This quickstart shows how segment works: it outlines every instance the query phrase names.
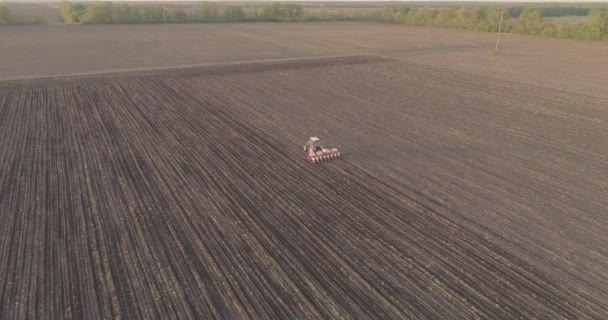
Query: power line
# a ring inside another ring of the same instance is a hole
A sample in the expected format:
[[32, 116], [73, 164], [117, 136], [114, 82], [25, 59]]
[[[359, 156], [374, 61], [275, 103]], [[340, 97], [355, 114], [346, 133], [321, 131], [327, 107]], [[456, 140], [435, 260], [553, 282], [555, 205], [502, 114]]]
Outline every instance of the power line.
[[498, 54], [499, 41], [500, 37], [501, 29], [504, 13], [504, 8], [501, 12], [501, 15], [498, 30], [496, 42], [495, 51], [494, 49], [495, 54]]

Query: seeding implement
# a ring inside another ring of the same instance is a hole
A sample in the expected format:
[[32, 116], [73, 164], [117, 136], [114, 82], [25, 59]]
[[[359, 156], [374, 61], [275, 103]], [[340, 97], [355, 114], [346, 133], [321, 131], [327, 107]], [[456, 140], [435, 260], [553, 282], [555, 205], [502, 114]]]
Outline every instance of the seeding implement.
[[336, 148], [325, 148], [322, 143], [320, 139], [316, 137], [311, 137], [303, 148], [307, 155], [308, 160], [316, 164], [317, 164], [323, 161], [331, 160], [340, 158], [340, 151]]

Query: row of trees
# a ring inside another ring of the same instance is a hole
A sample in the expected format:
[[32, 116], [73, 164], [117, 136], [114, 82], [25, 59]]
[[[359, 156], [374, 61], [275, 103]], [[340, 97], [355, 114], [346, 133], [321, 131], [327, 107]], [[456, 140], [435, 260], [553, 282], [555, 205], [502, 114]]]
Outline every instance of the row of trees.
[[172, 8], [167, 8], [155, 6], [131, 5], [126, 3], [116, 4], [105, 2], [90, 4], [71, 2], [62, 2], [60, 10], [63, 23], [160, 23], [165, 22], [172, 23], [195, 22], [227, 22], [250, 21], [293, 21], [301, 19], [304, 12], [302, 6], [291, 3], [282, 3], [274, 2], [259, 8], [255, 7], [247, 10], [240, 6], [232, 5], [222, 6], [207, 2], [194, 9]]
[[587, 16], [591, 10], [590, 8], [580, 7], [565, 7], [557, 5], [546, 6], [532, 7], [528, 6], [516, 7], [512, 7], [506, 8], [510, 16], [514, 17], [518, 17], [525, 9], [530, 8], [536, 10], [544, 17], [552, 17], [575, 16]]
[[501, 15], [504, 15], [502, 31], [515, 33], [556, 37], [592, 40], [608, 40], [608, 9], [597, 9], [589, 11], [586, 21], [571, 19], [545, 19], [537, 8], [524, 8], [518, 16], [511, 17], [510, 10], [506, 9], [484, 6], [476, 7], [412, 8], [404, 6], [387, 6], [382, 13], [375, 14], [371, 18], [375, 20], [419, 26], [432, 26], [492, 32], [497, 31]]
[[[371, 20], [421, 26], [431, 26], [493, 32], [497, 31], [501, 15], [504, 15], [502, 31], [507, 32], [555, 37], [595, 40], [608, 40], [608, 9], [555, 8], [549, 7], [520, 7], [500, 8], [488, 6], [447, 7], [435, 8], [400, 6], [388, 6], [382, 9], [348, 15], [337, 15], [321, 10], [312, 15], [310, 11], [305, 15], [303, 7], [293, 3], [272, 2], [265, 5], [254, 4], [248, 7], [208, 2], [201, 4], [197, 7], [172, 7], [166, 8], [149, 4], [135, 4], [104, 2], [79, 3], [75, 2], [62, 2], [60, 8], [61, 16], [64, 23], [157, 23], [212, 22], [267, 21], [334, 20]], [[7, 6], [0, 4], [0, 25], [18, 23]], [[551, 16], [562, 14], [582, 14], [586, 9], [589, 14], [585, 17], [577, 18], [545, 17], [544, 14]]]
[[263, 7], [261, 12], [258, 16], [257, 10], [254, 12], [258, 20], [288, 21], [292, 21], [301, 19], [304, 13], [303, 8], [299, 5], [291, 3], [282, 3], [274, 2]]
[[5, 5], [0, 4], [0, 25], [6, 25], [13, 24], [14, 22], [14, 20], [12, 16], [10, 8], [9, 8]]

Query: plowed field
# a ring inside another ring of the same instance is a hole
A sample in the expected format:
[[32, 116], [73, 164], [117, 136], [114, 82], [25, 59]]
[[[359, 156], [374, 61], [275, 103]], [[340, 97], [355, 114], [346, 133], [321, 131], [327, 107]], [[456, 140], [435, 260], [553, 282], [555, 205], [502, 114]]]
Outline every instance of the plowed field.
[[[0, 83], [0, 313], [2, 319], [172, 319], [311, 319], [368, 318], [455, 319], [603, 319], [608, 313], [608, 189], [608, 115], [604, 98], [527, 85], [420, 64], [370, 56], [357, 56], [243, 64], [53, 80]], [[345, 152], [344, 159], [316, 166], [306, 162], [300, 146], [313, 134]]]

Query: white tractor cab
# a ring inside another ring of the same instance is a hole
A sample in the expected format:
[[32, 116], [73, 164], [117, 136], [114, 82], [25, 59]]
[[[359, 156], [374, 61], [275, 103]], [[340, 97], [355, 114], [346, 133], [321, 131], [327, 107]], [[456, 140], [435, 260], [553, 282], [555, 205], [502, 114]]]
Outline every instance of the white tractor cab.
[[323, 145], [320, 139], [316, 137], [311, 137], [304, 147], [304, 150], [307, 152], [312, 149], [314, 152], [318, 151], [322, 151], [323, 147]]

